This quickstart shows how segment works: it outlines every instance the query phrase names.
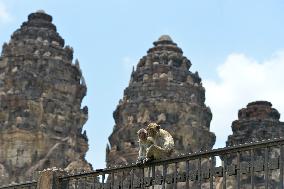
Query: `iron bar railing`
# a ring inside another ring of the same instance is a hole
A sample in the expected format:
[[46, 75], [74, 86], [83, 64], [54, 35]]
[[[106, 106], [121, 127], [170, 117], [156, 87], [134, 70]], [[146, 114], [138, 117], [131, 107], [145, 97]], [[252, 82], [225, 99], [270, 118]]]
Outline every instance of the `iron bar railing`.
[[[250, 143], [202, 152], [198, 152], [190, 154], [182, 154], [176, 157], [140, 165], [133, 164], [125, 165], [120, 165], [104, 169], [99, 169], [95, 171], [59, 177], [59, 185], [61, 189], [145, 189], [149, 189], [161, 188], [165, 189], [200, 188], [212, 189], [217, 187], [225, 189], [231, 186], [234, 188], [275, 188], [283, 189], [283, 168], [284, 156], [283, 152], [284, 138], [278, 138], [269, 140]], [[0, 189], [36, 188], [36, 182], [0, 187]]]
[[36, 181], [33, 181], [29, 182], [22, 183], [16, 184], [12, 184], [4, 186], [1, 186], [0, 188], [3, 189], [36, 189], [37, 187], [37, 183]]
[[[93, 189], [101, 188], [108, 189], [120, 189], [153, 188], [157, 185], [164, 189], [169, 188], [173, 189], [186, 188], [207, 188], [213, 189], [218, 185], [225, 189], [231, 185], [236, 188], [256, 188], [260, 187], [269, 188], [279, 188], [283, 189], [283, 152], [284, 138], [269, 140], [250, 143], [208, 151], [189, 154], [182, 154], [177, 157], [159, 161], [155, 161], [138, 166], [136, 164], [124, 165], [98, 170], [91, 172], [65, 176], [60, 178], [60, 182], [69, 184], [64, 188], [73, 188], [74, 180], [82, 180], [82, 178], [93, 178], [94, 183], [87, 186]], [[216, 159], [220, 158], [220, 165], [216, 165]]]

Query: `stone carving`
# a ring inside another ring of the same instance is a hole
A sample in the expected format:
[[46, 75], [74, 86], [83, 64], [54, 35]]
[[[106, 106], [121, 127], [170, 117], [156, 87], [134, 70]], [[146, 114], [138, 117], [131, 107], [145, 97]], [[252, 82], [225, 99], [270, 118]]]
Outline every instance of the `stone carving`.
[[[202, 85], [201, 80], [197, 72], [193, 73], [189, 70], [191, 63], [183, 54], [182, 50], [172, 40], [169, 36], [165, 35], [160, 37], [158, 41], [154, 42], [154, 47], [149, 49], [147, 55], [141, 58], [136, 68], [132, 73], [129, 85], [124, 91], [124, 95], [113, 114], [115, 121], [115, 125], [112, 133], [109, 137], [110, 146], [107, 147], [106, 156], [107, 166], [111, 166], [131, 163], [136, 161], [138, 152], [138, 145], [136, 134], [139, 129], [145, 127], [150, 122], [156, 122], [172, 134], [175, 144], [175, 150], [177, 154], [212, 149], [215, 142], [215, 137], [214, 133], [210, 132], [210, 123], [212, 116], [210, 108], [205, 106], [205, 90]], [[128, 120], [131, 116], [131, 121]]]
[[82, 128], [88, 117], [87, 108], [81, 109], [81, 102], [86, 93], [87, 89], [84, 82], [80, 83], [83, 79], [81, 71], [77, 65], [72, 64], [73, 54], [73, 48], [64, 45], [64, 39], [56, 32], [56, 27], [52, 22], [52, 17], [41, 11], [28, 15], [28, 21], [23, 23], [21, 27], [14, 32], [9, 43], [4, 43], [0, 60], [0, 174], [0, 184], [9, 183], [12, 181], [19, 182], [29, 180], [35, 171], [50, 167], [66, 168], [70, 169], [78, 164], [82, 170], [92, 170], [91, 166], [85, 159], [85, 154], [88, 149], [88, 140], [85, 133], [82, 134]]

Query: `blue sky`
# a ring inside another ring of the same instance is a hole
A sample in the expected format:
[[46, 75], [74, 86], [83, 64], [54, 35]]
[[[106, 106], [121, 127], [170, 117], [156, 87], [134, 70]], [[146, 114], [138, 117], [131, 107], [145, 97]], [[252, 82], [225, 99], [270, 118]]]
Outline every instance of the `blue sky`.
[[129, 0], [106, 0], [102, 1], [92, 0], [79, 1], [75, 0], [0, 0], [0, 43], [8, 41], [12, 32], [19, 28], [22, 22], [27, 20], [28, 14], [37, 10], [42, 9], [53, 16], [53, 22], [66, 43], [74, 48], [74, 58], [78, 58], [88, 87], [88, 91], [83, 103], [89, 107], [89, 119], [84, 127], [87, 131], [90, 149], [87, 155], [87, 160], [93, 164], [94, 168], [103, 168], [105, 159], [105, 148], [110, 134], [114, 125], [112, 114], [123, 95], [123, 90], [128, 84], [132, 68], [151, 46], [153, 41], [163, 34], [169, 34], [176, 43], [183, 49], [184, 53], [191, 61], [193, 65], [190, 70], [199, 72], [206, 90], [206, 104], [211, 107], [213, 114], [211, 127], [218, 137], [215, 148], [224, 146], [227, 135], [231, 133], [231, 122], [236, 119], [238, 109], [245, 107], [248, 102], [261, 99], [271, 101], [280, 113], [284, 113], [284, 103], [282, 99], [284, 92], [283, 82], [284, 56], [284, 0], [278, 0], [215, 0], [202, 0], [198, 1], [186, 0], [171, 1], [167, 0], [145, 0], [141, 1]]

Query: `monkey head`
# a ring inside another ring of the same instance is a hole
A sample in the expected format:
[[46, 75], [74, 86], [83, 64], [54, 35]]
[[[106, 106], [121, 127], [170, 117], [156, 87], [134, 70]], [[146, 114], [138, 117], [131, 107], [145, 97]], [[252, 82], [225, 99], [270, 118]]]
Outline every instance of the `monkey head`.
[[159, 131], [160, 127], [161, 126], [156, 123], [151, 123], [149, 124], [148, 125], [146, 129], [149, 137], [151, 137], [155, 138], [156, 135]]
[[138, 138], [141, 140], [146, 140], [147, 138], [147, 131], [146, 130], [142, 128], [143, 129], [138, 130], [137, 135], [138, 133]]

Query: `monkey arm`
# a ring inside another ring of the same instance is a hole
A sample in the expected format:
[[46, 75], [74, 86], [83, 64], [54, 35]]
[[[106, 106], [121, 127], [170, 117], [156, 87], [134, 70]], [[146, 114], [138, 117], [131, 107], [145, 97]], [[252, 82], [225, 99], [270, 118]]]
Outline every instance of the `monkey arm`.
[[164, 149], [168, 150], [169, 151], [173, 150], [174, 148], [174, 141], [172, 137], [170, 136], [168, 137], [166, 137], [164, 145]]
[[165, 130], [161, 129], [160, 130], [160, 135], [164, 142], [163, 146], [163, 150], [164, 149], [168, 151], [172, 151], [174, 148], [174, 142], [173, 138], [170, 133]]
[[147, 137], [147, 145], [148, 149], [152, 144], [155, 144], [155, 142], [153, 138], [154, 137]]
[[166, 152], [168, 151], [163, 148], [159, 146], [153, 144], [153, 145], [150, 146], [147, 150], [146, 154], [146, 158], [153, 159], [157, 159], [166, 158], [166, 157], [168, 153]]
[[145, 158], [146, 156], [146, 149], [145, 145], [143, 145], [140, 141], [139, 146], [139, 151], [138, 156], [138, 160], [141, 160]]

